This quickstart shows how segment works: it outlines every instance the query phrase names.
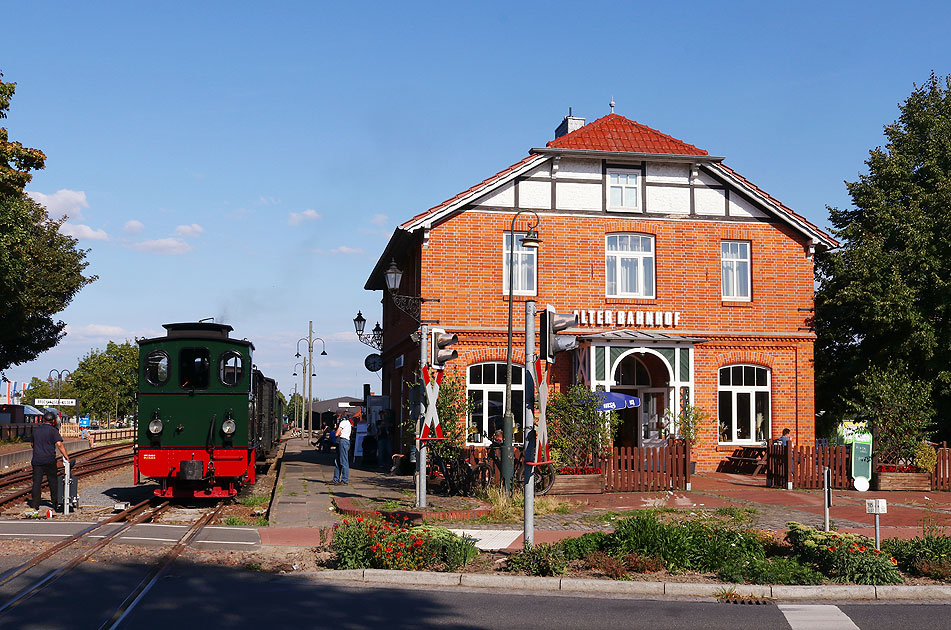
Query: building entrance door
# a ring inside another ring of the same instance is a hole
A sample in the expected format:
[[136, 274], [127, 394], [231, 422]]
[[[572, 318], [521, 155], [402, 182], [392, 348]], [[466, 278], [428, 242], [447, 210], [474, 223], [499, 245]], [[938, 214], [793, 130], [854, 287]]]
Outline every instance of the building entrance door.
[[641, 395], [639, 445], [645, 447], [658, 446], [664, 443], [664, 438], [668, 397], [666, 389], [653, 388], [642, 391]]

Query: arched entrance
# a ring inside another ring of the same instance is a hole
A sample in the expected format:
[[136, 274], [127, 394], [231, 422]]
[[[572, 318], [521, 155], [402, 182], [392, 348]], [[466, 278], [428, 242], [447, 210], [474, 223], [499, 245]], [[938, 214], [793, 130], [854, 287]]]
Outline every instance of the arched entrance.
[[666, 412], [670, 405], [670, 370], [664, 361], [658, 356], [650, 352], [636, 351], [622, 357], [615, 370], [611, 390], [641, 398], [641, 407], [620, 410], [620, 421], [614, 440], [616, 446], [625, 447], [656, 446], [662, 443], [671, 427], [666, 426]]

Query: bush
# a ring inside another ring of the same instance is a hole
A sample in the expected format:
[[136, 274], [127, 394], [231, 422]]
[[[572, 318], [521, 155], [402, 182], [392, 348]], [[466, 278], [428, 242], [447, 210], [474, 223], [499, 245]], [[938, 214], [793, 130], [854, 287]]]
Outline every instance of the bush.
[[919, 472], [924, 472], [933, 473], [937, 463], [937, 453], [934, 447], [925, 442], [921, 442], [915, 447], [914, 461], [915, 465]]
[[552, 576], [565, 574], [567, 567], [567, 561], [559, 545], [541, 544], [536, 546], [528, 545], [522, 550], [509, 557], [506, 566], [506, 571], [525, 573], [532, 576]]
[[811, 527], [792, 522], [787, 524], [788, 529], [786, 538], [802, 562], [808, 564], [835, 582], [876, 585], [899, 583], [903, 581], [898, 569], [896, 559], [874, 548], [874, 543], [865, 536], [835, 532], [821, 532]]
[[602, 532], [590, 532], [575, 538], [567, 538], [562, 540], [558, 543], [561, 548], [566, 560], [579, 560], [584, 559], [592, 553], [600, 551], [605, 543], [609, 534]]
[[900, 569], [908, 573], [940, 580], [947, 581], [951, 572], [951, 537], [947, 536], [928, 526], [923, 526], [923, 536], [907, 540], [891, 539], [886, 539], [882, 544], [883, 551], [892, 555], [896, 560]]
[[749, 561], [731, 563], [717, 571], [717, 577], [723, 581], [737, 583], [768, 584], [797, 585], [817, 585], [825, 582], [824, 576], [813, 568], [802, 564], [794, 559], [785, 558], [760, 559], [756, 558]]
[[609, 534], [602, 549], [612, 556], [623, 557], [632, 553], [661, 559], [667, 568], [673, 572], [686, 570], [715, 571], [732, 561], [765, 557], [764, 546], [753, 531], [736, 530], [720, 525], [694, 521], [666, 524], [660, 523], [653, 513], [643, 513], [618, 522], [614, 533]]
[[580, 467], [597, 464], [598, 459], [609, 443], [619, 422], [619, 414], [612, 412], [605, 414], [597, 410], [601, 400], [600, 392], [593, 392], [582, 385], [573, 385], [566, 394], [554, 390], [549, 399], [546, 413], [551, 451], [561, 466]]
[[654, 557], [643, 557], [637, 554], [628, 554], [623, 560], [625, 565], [631, 572], [640, 573], [656, 572], [664, 569], [664, 563], [662, 559]]
[[477, 555], [473, 539], [459, 537], [445, 528], [423, 527], [408, 529], [376, 519], [357, 518], [344, 520], [342, 524], [335, 525], [331, 547], [336, 560], [336, 569], [376, 568], [383, 569], [415, 570], [443, 568], [449, 570], [464, 565]]

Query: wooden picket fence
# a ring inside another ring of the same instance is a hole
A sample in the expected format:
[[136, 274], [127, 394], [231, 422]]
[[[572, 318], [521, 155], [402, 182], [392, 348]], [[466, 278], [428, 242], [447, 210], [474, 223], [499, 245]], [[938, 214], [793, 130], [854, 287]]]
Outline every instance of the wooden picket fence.
[[641, 492], [680, 489], [685, 489], [690, 479], [690, 446], [685, 441], [670, 439], [664, 447], [616, 447], [605, 461], [604, 478], [605, 491], [624, 492]]
[[[830, 467], [832, 487], [838, 489], [852, 489], [851, 464], [851, 447], [847, 445], [839, 446], [785, 446], [777, 445], [768, 447], [766, 472], [767, 486], [777, 488], [794, 488], [813, 489], [822, 488], [823, 484], [822, 476], [824, 467]], [[932, 478], [932, 488], [936, 490], [951, 490], [951, 449], [947, 448], [936, 448], [937, 462]]]

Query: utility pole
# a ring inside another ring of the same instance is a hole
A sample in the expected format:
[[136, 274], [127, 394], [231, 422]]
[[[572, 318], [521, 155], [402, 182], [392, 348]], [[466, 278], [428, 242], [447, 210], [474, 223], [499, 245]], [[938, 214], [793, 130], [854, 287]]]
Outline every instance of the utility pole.
[[307, 439], [312, 441], [312, 412], [311, 407], [313, 395], [313, 390], [312, 377], [313, 371], [312, 367], [313, 357], [313, 323], [311, 319], [309, 322], [308, 347], [308, 369], [307, 373], [308, 383], [307, 425]]

